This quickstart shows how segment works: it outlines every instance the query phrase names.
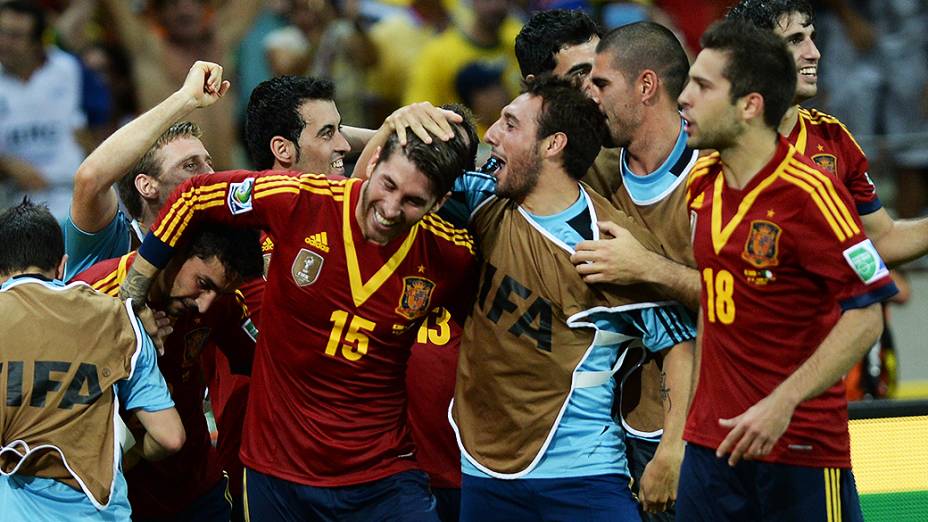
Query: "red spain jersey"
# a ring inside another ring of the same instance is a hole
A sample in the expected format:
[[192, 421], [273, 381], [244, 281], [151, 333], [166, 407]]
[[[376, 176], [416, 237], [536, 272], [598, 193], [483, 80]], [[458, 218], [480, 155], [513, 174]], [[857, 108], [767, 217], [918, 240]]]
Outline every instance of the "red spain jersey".
[[455, 436], [448, 418], [448, 410], [454, 394], [457, 366], [462, 329], [458, 320], [445, 308], [438, 308], [433, 311], [419, 329], [416, 341], [412, 348], [407, 370], [408, 419], [416, 449], [416, 459], [421, 469], [429, 475], [431, 486], [441, 488], [461, 488], [461, 456]]
[[405, 366], [420, 324], [430, 310], [473, 291], [474, 251], [472, 236], [429, 213], [406, 234], [382, 246], [365, 240], [354, 215], [364, 181], [295, 173], [235, 171], [195, 177], [185, 182], [167, 202], [140, 251], [145, 258], [162, 267], [183, 235], [203, 220], [264, 229], [274, 244], [262, 306], [261, 320], [241, 452], [245, 466], [285, 480], [315, 486], [342, 486], [372, 481], [415, 467], [414, 450], [406, 420]]
[[848, 129], [836, 118], [813, 109], [800, 108], [798, 120], [787, 139], [800, 153], [811, 159], [820, 170], [833, 175], [849, 192], [859, 215], [867, 215], [883, 207], [868, 173], [869, 163], [863, 151]]
[[[218, 435], [216, 446], [220, 466], [229, 476], [229, 490], [234, 496], [242, 495], [242, 484], [243, 466], [239, 456], [250, 381], [250, 376], [232, 373], [228, 358], [212, 343], [203, 354], [203, 363], [208, 382], [210, 400], [216, 423]], [[251, 318], [255, 333], [259, 332], [260, 312], [266, 279], [261, 276], [242, 283], [238, 290], [243, 295], [248, 314]], [[273, 243], [263, 232], [261, 238], [265, 272], [273, 250]]]
[[[773, 158], [741, 191], [726, 185], [718, 153], [699, 160], [690, 177], [688, 199], [694, 230], [694, 256], [702, 279], [701, 310], [703, 323], [699, 380], [686, 425], [685, 440], [716, 449], [728, 433], [717, 421], [738, 416], [770, 393], [812, 355], [840, 318], [843, 310], [865, 307], [897, 293], [888, 270], [864, 232], [847, 191], [781, 138]], [[843, 381], [839, 381], [820, 395], [799, 404], [786, 431], [765, 461], [816, 467], [850, 467], [847, 409]]]
[[[165, 355], [158, 357], [158, 366], [165, 379], [186, 432], [186, 442], [179, 452], [157, 462], [141, 461], [125, 474], [129, 489], [129, 499], [134, 513], [144, 517], [169, 517], [183, 510], [217, 484], [222, 477], [222, 468], [212, 445], [203, 409], [206, 382], [200, 362], [201, 352], [209, 342], [221, 347], [232, 368], [241, 373], [247, 373], [254, 353], [254, 342], [240, 326], [246, 319], [242, 303], [236, 296], [221, 296], [215, 300], [205, 314], [189, 314], [179, 318], [173, 326], [174, 330], [165, 341]], [[118, 296], [119, 287], [135, 257], [134, 252], [121, 257], [99, 262], [73, 278], [88, 283], [98, 290], [114, 297]]]

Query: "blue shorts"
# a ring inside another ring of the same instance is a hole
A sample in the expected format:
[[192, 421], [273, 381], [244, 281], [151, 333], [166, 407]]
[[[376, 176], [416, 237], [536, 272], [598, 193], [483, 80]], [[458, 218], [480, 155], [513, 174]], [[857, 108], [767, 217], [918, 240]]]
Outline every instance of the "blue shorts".
[[392, 521], [413, 522], [438, 522], [435, 499], [430, 493], [428, 479], [424, 472], [416, 470], [406, 471], [368, 483], [338, 487], [317, 487], [300, 484], [281, 479], [246, 468], [243, 476], [244, 488], [244, 504], [246, 521], [265, 522], [343, 521], [348, 522]]
[[529, 520], [543, 522], [607, 522], [640, 521], [637, 506], [630, 491], [628, 478], [617, 474], [557, 479], [528, 479], [506, 480], [471, 476], [464, 473], [462, 480], [461, 499], [461, 522], [503, 522]]
[[460, 514], [461, 491], [460, 488], [433, 488], [431, 490], [436, 500], [436, 509], [438, 517], [441, 522], [458, 522]]
[[682, 465], [676, 507], [677, 519], [689, 521], [741, 521], [748, 520], [761, 522], [824, 521], [864, 522], [853, 475], [850, 469], [808, 467], [752, 461], [741, 461], [734, 468], [728, 465], [727, 458], [716, 458], [714, 450], [688, 443]]

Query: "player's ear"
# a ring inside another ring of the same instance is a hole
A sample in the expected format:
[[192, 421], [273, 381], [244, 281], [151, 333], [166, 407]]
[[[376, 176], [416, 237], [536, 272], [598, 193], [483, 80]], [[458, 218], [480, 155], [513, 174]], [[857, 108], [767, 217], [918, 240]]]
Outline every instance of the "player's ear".
[[543, 153], [546, 158], [549, 158], [562, 153], [566, 147], [568, 139], [565, 133], [561, 132], [556, 132], [544, 139], [544, 146], [542, 147]]
[[646, 69], [639, 75], [637, 85], [638, 93], [641, 98], [641, 101], [647, 105], [654, 101], [658, 93], [660, 84], [658, 75], [652, 69]]
[[365, 169], [366, 179], [371, 179], [373, 175], [374, 170], [379, 161], [381, 152], [382, 150], [382, 146], [378, 146], [372, 155]]
[[296, 145], [290, 140], [281, 136], [275, 136], [270, 139], [269, 147], [271, 152], [278, 164], [288, 167], [296, 163], [297, 157]]
[[134, 184], [136, 189], [143, 199], [156, 199], [158, 196], [158, 184], [156, 178], [143, 173], [137, 175], [134, 181]]
[[445, 195], [438, 199], [429, 211], [429, 212], [433, 212], [439, 210], [447, 201], [451, 195], [451, 191], [448, 191]]
[[67, 264], [68, 255], [64, 254], [57, 267], [55, 275], [55, 279], [63, 280], [65, 273], [66, 264]]
[[765, 101], [762, 95], [753, 91], [742, 97], [738, 102], [743, 117], [746, 121], [759, 118], [759, 121], [763, 122], [765, 107]]

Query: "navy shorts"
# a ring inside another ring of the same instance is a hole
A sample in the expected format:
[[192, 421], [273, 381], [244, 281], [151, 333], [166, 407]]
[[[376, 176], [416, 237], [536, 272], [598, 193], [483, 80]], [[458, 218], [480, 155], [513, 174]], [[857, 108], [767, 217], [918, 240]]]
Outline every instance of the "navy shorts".
[[714, 450], [688, 443], [682, 465], [676, 507], [678, 520], [695, 521], [741, 521], [748, 520], [762, 522], [821, 521], [864, 522], [853, 475], [850, 469], [810, 467], [752, 461], [741, 461], [734, 468], [728, 465], [727, 458], [716, 458]]
[[460, 513], [461, 492], [460, 488], [433, 488], [430, 489], [436, 500], [436, 508], [438, 517], [441, 522], [458, 522]]
[[613, 522], [640, 521], [637, 505], [630, 491], [628, 478], [619, 474], [557, 479], [527, 479], [507, 480], [471, 476], [464, 474], [462, 479], [461, 500], [461, 522], [504, 522], [528, 520], [542, 522]]
[[435, 499], [430, 493], [428, 479], [424, 472], [413, 470], [399, 473], [368, 483], [337, 487], [317, 487], [300, 484], [281, 479], [246, 468], [243, 478], [244, 486], [244, 503], [246, 520], [257, 522], [337, 521], [352, 522], [388, 521], [409, 522], [438, 522]]
[[[647, 465], [653, 458], [659, 443], [655, 441], [649, 441], [628, 436], [625, 438], [626, 450], [626, 454], [630, 473], [632, 477], [631, 488], [636, 499], [639, 492], [640, 482], [642, 476]], [[648, 513], [644, 511], [639, 504], [639, 512], [644, 522], [673, 522], [675, 519], [675, 513], [673, 507], [664, 512], [656, 513]]]

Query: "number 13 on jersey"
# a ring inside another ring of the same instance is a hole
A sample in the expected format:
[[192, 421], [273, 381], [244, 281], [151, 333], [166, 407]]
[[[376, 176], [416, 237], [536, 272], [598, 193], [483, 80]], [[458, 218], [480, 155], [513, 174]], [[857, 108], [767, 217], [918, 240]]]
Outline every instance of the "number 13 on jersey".
[[703, 286], [707, 295], [706, 315], [709, 322], [719, 322], [727, 325], [733, 323], [735, 318], [735, 304], [733, 299], [734, 285], [734, 276], [728, 271], [723, 269], [715, 272], [710, 267], [702, 270]]

